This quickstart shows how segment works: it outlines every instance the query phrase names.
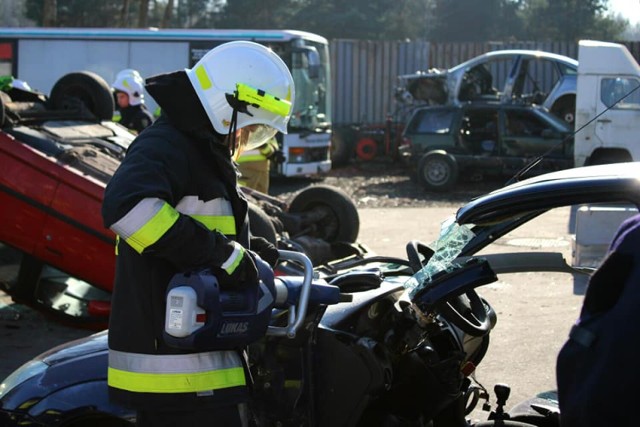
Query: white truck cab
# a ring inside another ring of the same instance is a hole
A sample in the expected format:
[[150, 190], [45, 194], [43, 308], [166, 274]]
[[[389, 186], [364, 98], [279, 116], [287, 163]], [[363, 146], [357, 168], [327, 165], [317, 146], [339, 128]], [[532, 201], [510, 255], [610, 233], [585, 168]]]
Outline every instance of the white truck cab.
[[624, 45], [599, 41], [581, 40], [579, 44], [576, 106], [574, 162], [576, 167], [589, 165], [640, 160], [640, 89], [640, 67], [634, 58]]
[[[620, 44], [596, 41], [582, 40], [579, 44], [575, 128], [577, 132], [574, 137], [574, 167], [610, 163], [615, 163], [631, 161], [640, 161], [640, 88], [640, 66], [625, 46]], [[596, 204], [580, 206], [575, 213], [575, 238], [573, 242], [573, 266], [596, 268], [602, 261], [617, 229], [624, 220], [637, 213], [636, 208], [629, 206]]]

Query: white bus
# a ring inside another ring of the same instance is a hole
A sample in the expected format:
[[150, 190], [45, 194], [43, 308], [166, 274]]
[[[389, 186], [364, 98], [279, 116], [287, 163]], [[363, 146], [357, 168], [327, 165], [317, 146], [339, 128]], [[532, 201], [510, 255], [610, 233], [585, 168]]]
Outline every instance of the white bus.
[[[98, 74], [110, 84], [120, 70], [127, 68], [137, 69], [144, 77], [191, 67], [209, 50], [219, 44], [233, 40], [250, 40], [267, 46], [280, 55], [291, 71], [296, 84], [296, 96], [293, 115], [289, 125], [289, 134], [277, 136], [286, 160], [277, 166], [276, 174], [287, 176], [314, 175], [330, 170], [331, 109], [330, 60], [327, 39], [315, 34], [288, 30], [223, 30], [56, 28], [0, 28], [0, 75], [11, 75], [28, 83], [33, 88], [48, 95], [56, 81], [69, 72], [90, 71]], [[147, 104], [153, 111], [157, 105], [147, 96]]]

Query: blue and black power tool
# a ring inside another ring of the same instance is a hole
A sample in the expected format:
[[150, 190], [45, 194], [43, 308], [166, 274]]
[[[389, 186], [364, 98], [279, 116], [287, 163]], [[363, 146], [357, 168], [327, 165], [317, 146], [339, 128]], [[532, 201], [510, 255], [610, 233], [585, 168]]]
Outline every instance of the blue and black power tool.
[[187, 273], [176, 274], [170, 282], [167, 291], [167, 300], [165, 321], [164, 340], [169, 346], [190, 350], [204, 351], [242, 348], [264, 336], [269, 325], [272, 308], [275, 302], [276, 292], [274, 282], [274, 273], [267, 263], [256, 257], [256, 263], [259, 274], [259, 284], [246, 286], [241, 289], [222, 289], [215, 275], [208, 269]]

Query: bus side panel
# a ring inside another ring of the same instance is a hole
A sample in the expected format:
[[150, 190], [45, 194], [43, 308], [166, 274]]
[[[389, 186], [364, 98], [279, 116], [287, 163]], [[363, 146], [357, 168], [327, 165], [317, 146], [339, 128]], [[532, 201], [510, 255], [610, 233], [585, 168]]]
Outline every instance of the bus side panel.
[[[168, 42], [166, 41], [160, 42], [135, 41], [130, 43], [130, 49], [128, 66], [125, 68], [130, 68], [138, 70], [144, 78], [159, 74], [185, 69], [189, 67], [189, 43], [185, 42]], [[156, 111], [157, 105], [151, 97], [145, 96], [145, 102], [151, 112]]]
[[18, 78], [28, 82], [31, 87], [48, 95], [54, 84], [62, 77], [70, 72], [85, 71], [92, 71], [103, 77], [109, 84], [120, 69], [128, 68], [128, 42], [124, 41], [57, 40], [19, 40], [18, 67]]

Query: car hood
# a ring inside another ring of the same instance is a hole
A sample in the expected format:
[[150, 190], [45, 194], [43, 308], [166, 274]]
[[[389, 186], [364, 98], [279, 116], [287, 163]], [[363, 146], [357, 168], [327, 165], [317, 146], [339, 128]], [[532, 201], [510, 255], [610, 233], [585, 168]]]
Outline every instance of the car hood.
[[35, 358], [51, 366], [78, 358], [85, 358], [89, 355], [108, 351], [108, 331], [105, 330], [87, 337], [72, 341], [53, 348]]
[[522, 224], [551, 209], [589, 203], [628, 203], [640, 207], [640, 162], [632, 162], [574, 168], [546, 174], [518, 182], [475, 199], [459, 209], [454, 220], [460, 225], [471, 225], [475, 236], [463, 250], [461, 255], [471, 255]]

